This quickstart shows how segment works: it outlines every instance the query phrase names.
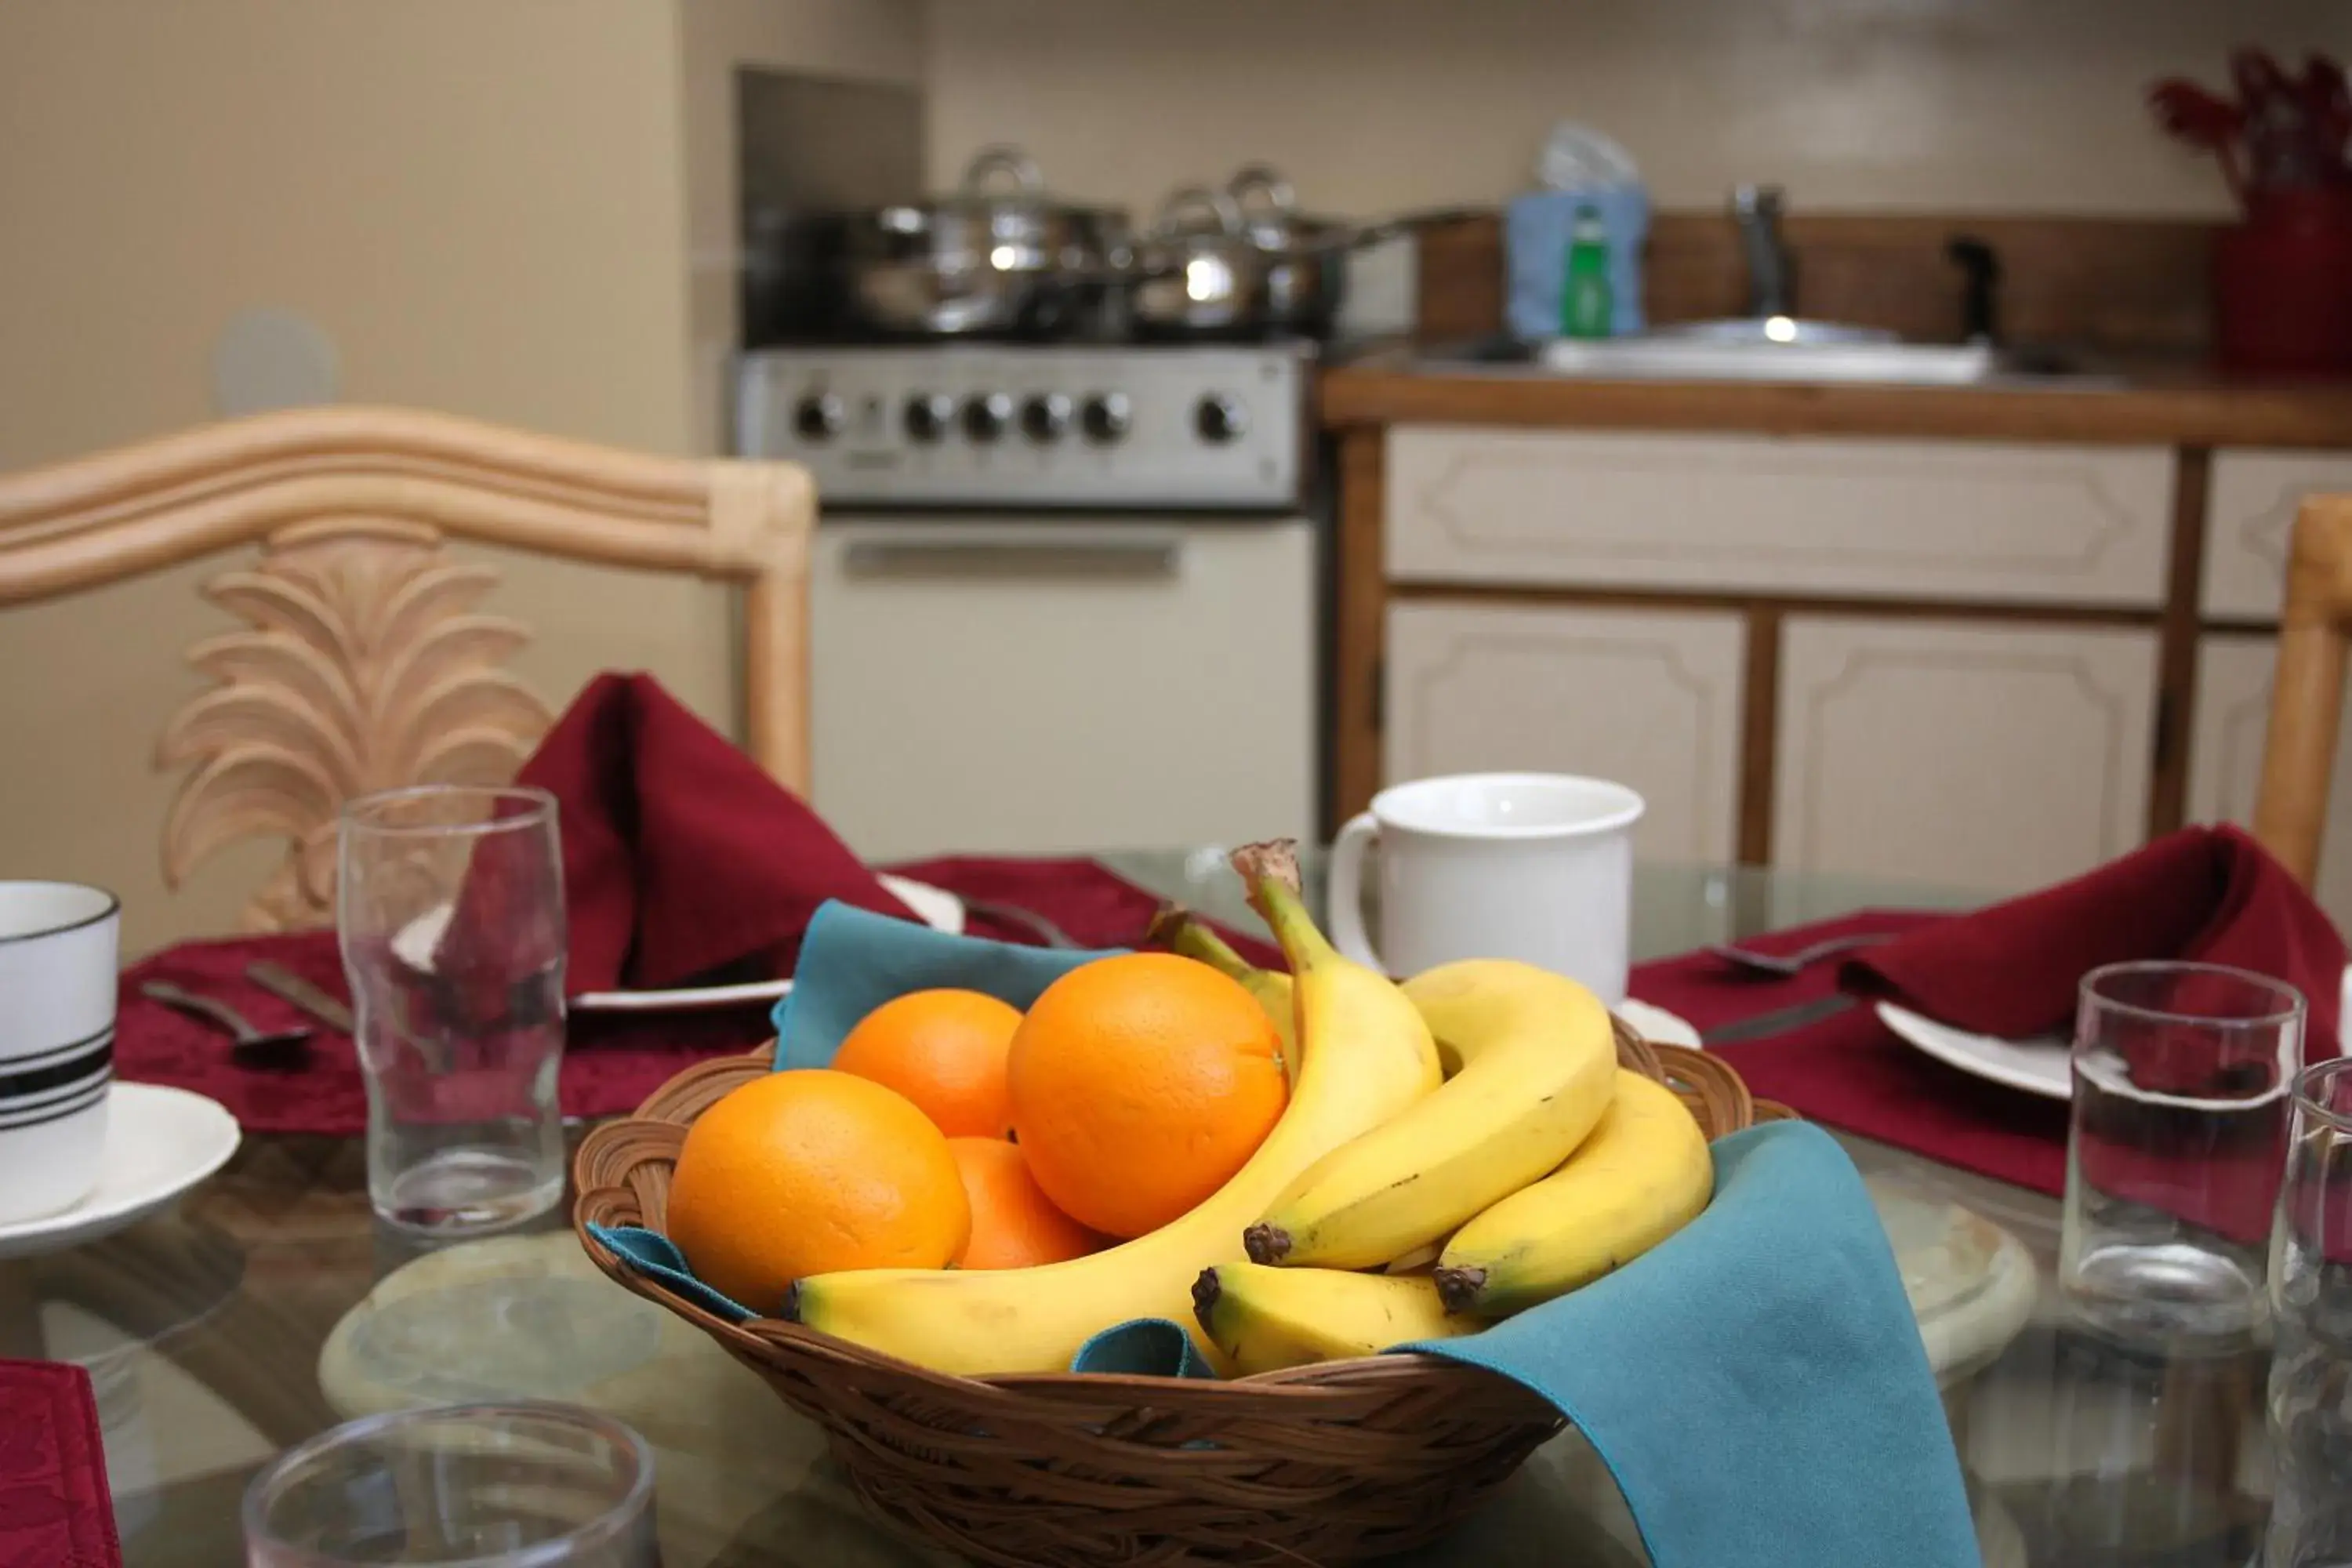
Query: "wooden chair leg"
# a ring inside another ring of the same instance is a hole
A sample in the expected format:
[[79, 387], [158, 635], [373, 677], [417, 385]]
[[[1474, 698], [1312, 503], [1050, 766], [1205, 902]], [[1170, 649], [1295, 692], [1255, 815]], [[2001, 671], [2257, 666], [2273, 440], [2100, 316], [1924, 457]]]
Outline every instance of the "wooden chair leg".
[[2282, 616], [2282, 629], [2253, 834], [2307, 888], [2316, 875], [2340, 723], [2347, 663], [2347, 615], [2351, 612], [2352, 505], [2343, 498], [2315, 498], [2305, 502], [2296, 521]]

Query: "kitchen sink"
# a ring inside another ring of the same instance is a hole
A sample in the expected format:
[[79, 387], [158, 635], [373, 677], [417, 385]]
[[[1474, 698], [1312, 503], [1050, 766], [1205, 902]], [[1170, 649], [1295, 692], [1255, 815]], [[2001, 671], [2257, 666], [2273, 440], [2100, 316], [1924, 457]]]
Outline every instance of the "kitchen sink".
[[1722, 381], [1946, 386], [2062, 377], [2080, 384], [2081, 368], [2047, 352], [2021, 353], [1980, 343], [1953, 345], [1906, 342], [1879, 330], [1779, 317], [1677, 324], [1640, 334], [1603, 340], [1490, 341], [1434, 356], [1443, 363], [1524, 371], [1578, 379]]

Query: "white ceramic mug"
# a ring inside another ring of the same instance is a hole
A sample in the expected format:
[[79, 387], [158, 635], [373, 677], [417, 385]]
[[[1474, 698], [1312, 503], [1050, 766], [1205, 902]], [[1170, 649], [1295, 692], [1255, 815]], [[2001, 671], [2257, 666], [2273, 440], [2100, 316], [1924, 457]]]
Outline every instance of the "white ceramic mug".
[[[1621, 784], [1570, 774], [1489, 773], [1436, 777], [1391, 786], [1342, 828], [1333, 847], [1329, 880], [1329, 922], [1335, 946], [1350, 958], [1391, 974], [1411, 975], [1446, 962], [1469, 958], [1514, 958], [1574, 978], [1613, 1007], [1626, 998], [1633, 827], [1645, 807], [1641, 795]], [[1362, 865], [1366, 847], [1379, 841], [1380, 937], [1376, 947], [1367, 933], [1361, 910]]]
[[0, 1224], [32, 1219], [68, 1208], [90, 1195], [100, 1175], [113, 1056], [120, 902], [102, 889], [54, 881], [0, 881]]

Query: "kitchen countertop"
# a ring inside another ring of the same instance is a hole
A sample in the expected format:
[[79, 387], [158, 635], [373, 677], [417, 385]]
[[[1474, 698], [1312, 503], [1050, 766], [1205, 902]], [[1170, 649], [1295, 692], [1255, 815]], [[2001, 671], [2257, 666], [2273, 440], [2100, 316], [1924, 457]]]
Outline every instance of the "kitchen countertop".
[[1396, 344], [1369, 349], [1325, 372], [1319, 383], [1320, 422], [1330, 430], [1408, 423], [1517, 427], [1942, 437], [2203, 447], [2352, 447], [2352, 382], [2284, 383], [2227, 380], [2207, 368], [2160, 363], [2116, 365], [2113, 374], [2081, 377], [2015, 378], [1973, 387], [1580, 379], [1551, 374], [1524, 363], [1482, 363]]

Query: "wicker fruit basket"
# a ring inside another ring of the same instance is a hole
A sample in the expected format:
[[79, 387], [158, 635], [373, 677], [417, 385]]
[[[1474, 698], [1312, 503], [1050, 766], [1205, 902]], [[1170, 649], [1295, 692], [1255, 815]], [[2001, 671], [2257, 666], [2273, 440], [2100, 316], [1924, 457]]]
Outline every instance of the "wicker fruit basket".
[[[1433, 1538], [1472, 1508], [1563, 1425], [1552, 1407], [1504, 1378], [1442, 1358], [1409, 1353], [1331, 1363], [1227, 1382], [1094, 1374], [944, 1375], [781, 1320], [725, 1322], [637, 1272], [587, 1232], [587, 1225], [663, 1226], [671, 1170], [688, 1125], [726, 1092], [772, 1068], [769, 1050], [690, 1067], [652, 1095], [634, 1116], [593, 1130], [576, 1154], [574, 1225], [592, 1259], [620, 1284], [690, 1321], [761, 1376], [790, 1406], [822, 1426], [854, 1487], [880, 1512], [976, 1561], [1015, 1568], [1220, 1563], [1330, 1564], [1392, 1552]], [[1673, 1086], [1712, 1138], [1786, 1111], [1755, 1103], [1732, 1068], [1699, 1052], [1644, 1042], [1619, 1025], [1620, 1063]]]

